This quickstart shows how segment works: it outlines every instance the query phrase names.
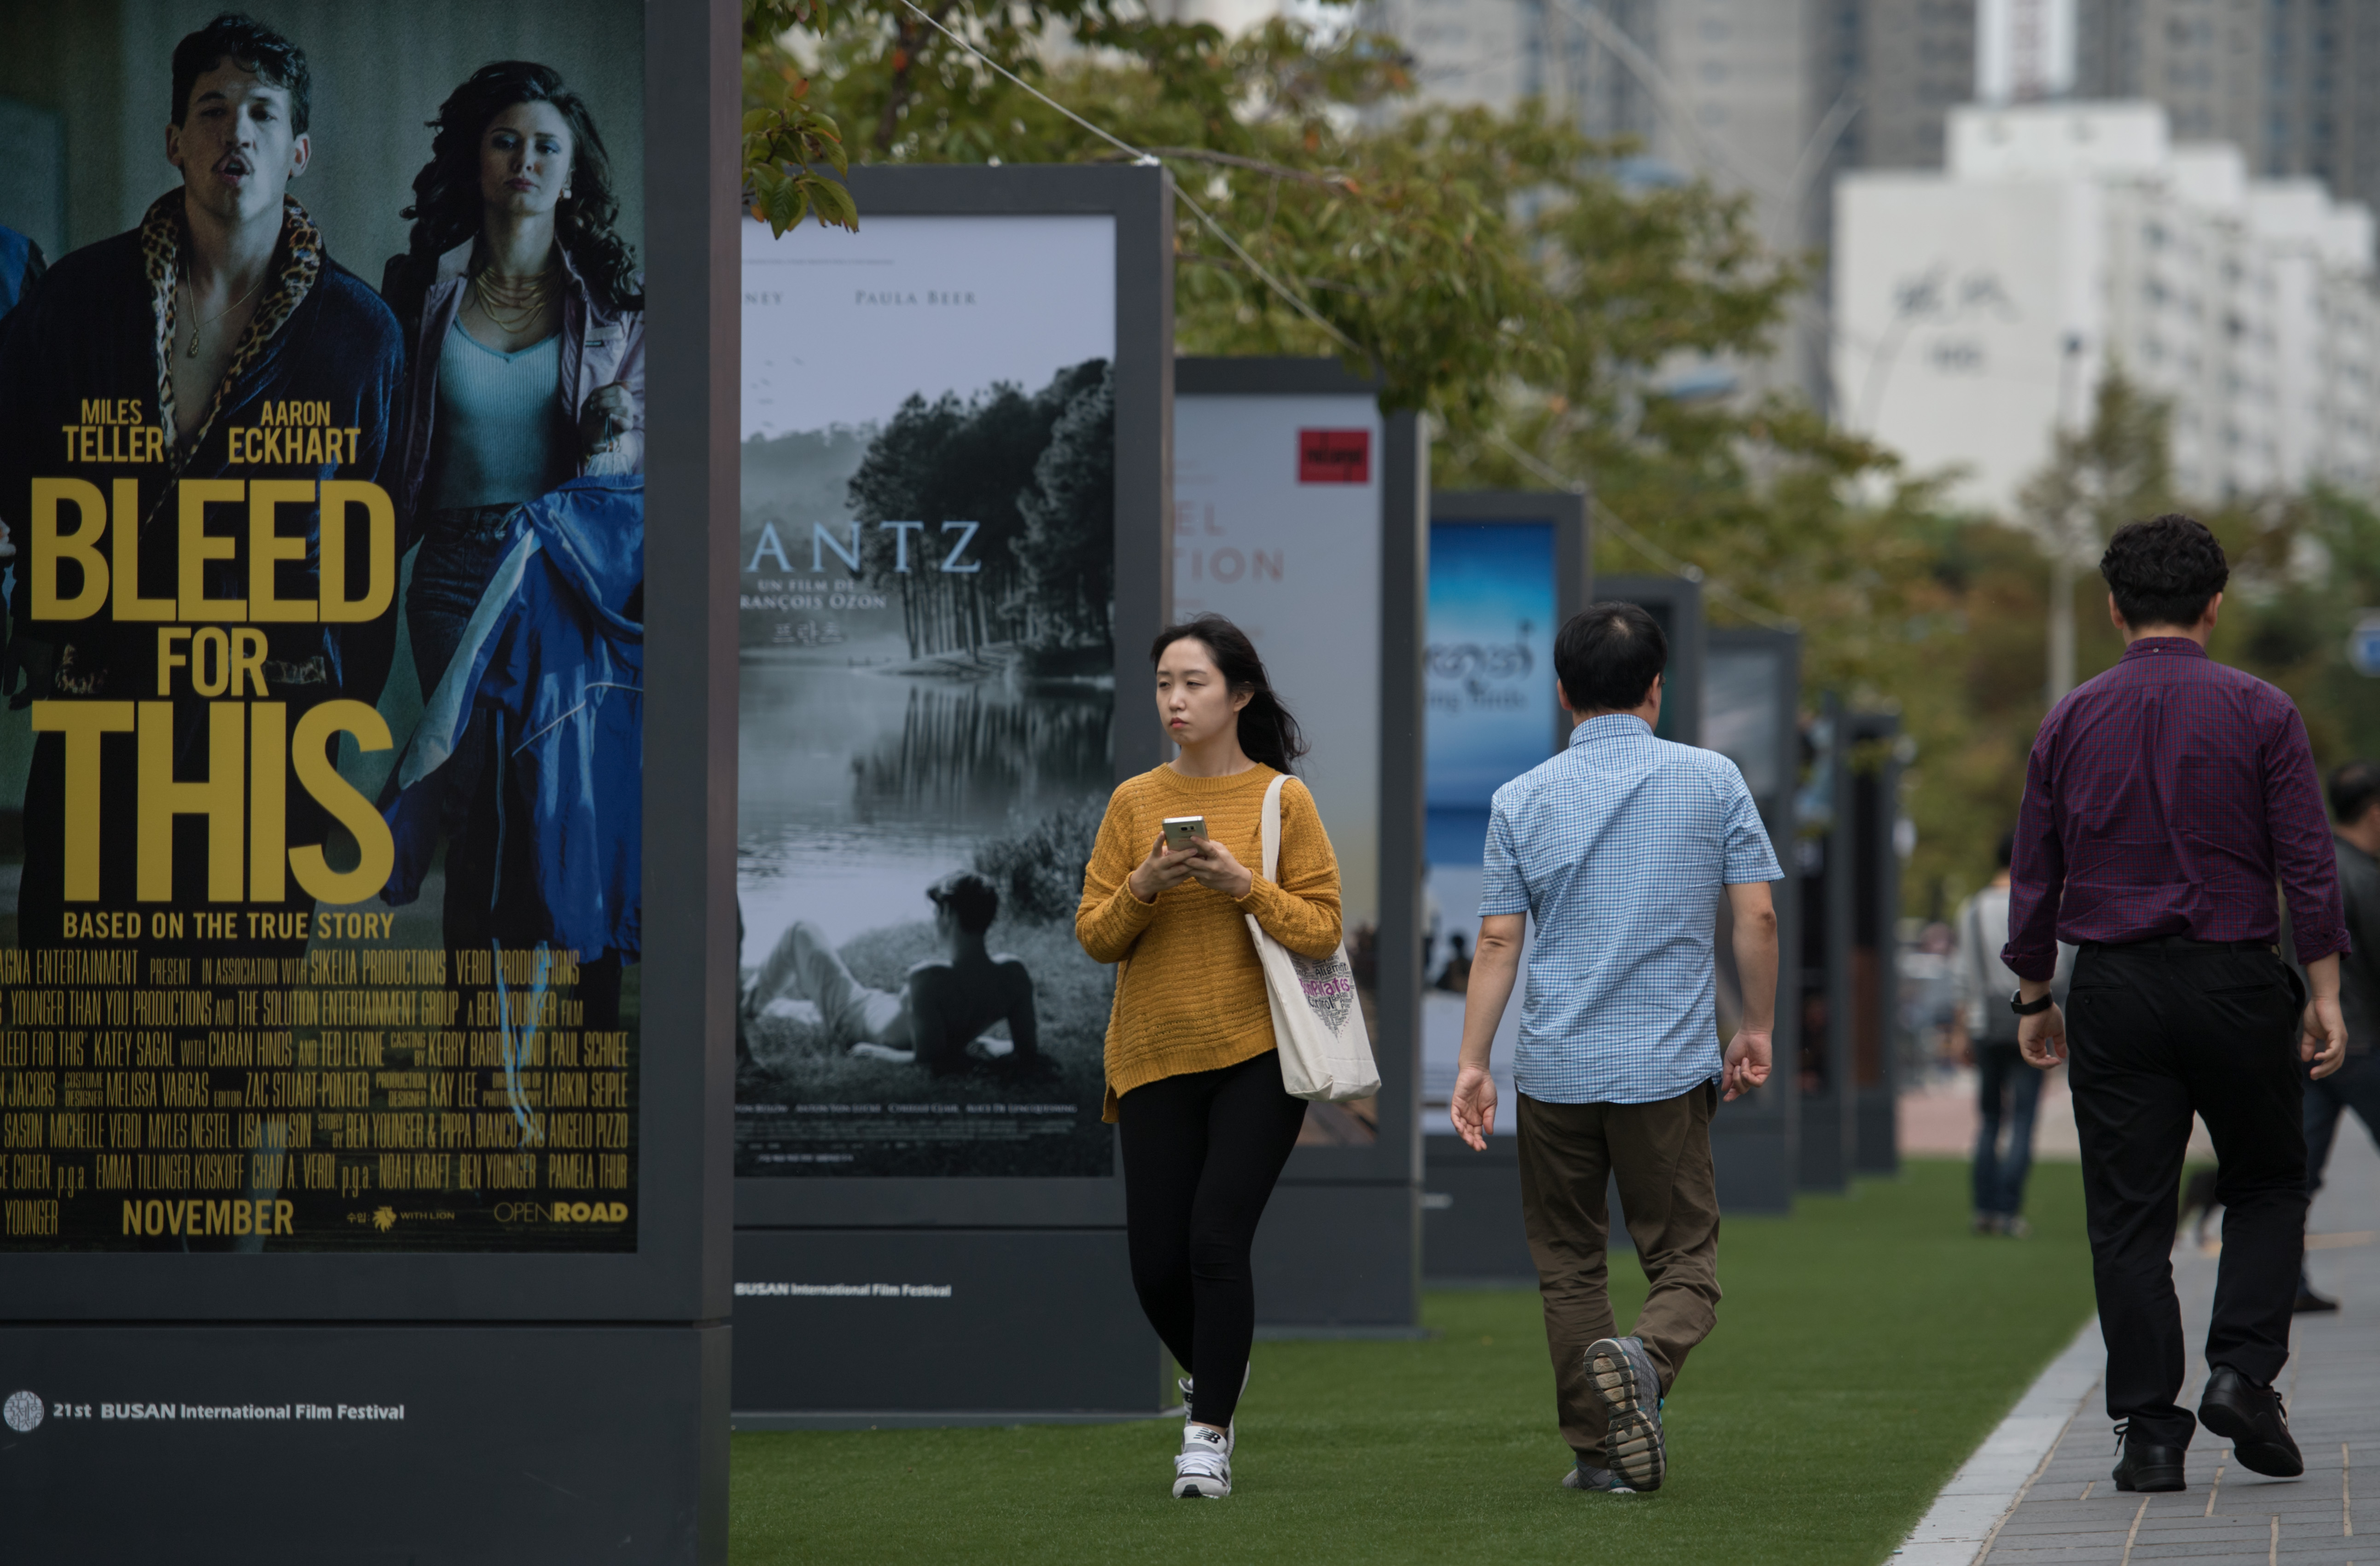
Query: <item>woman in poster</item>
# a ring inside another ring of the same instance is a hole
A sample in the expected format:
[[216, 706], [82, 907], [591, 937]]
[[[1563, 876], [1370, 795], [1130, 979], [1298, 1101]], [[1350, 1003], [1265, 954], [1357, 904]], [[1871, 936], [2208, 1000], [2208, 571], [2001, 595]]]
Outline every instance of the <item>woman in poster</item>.
[[382, 289], [404, 327], [409, 353], [396, 501], [418, 544], [404, 613], [425, 712], [389, 811], [399, 850], [386, 901], [410, 902], [441, 832], [449, 841], [442, 925], [450, 945], [522, 947], [547, 942], [578, 952], [589, 1025], [607, 1027], [616, 1018], [620, 965], [638, 956], [641, 662], [643, 281], [617, 232], [608, 156], [590, 111], [549, 66], [510, 60], [484, 66], [446, 97], [433, 124], [432, 157], [415, 178], [408, 251], [388, 261]]
[[419, 546], [405, 611], [415, 666], [425, 699], [434, 691], [493, 573], [513, 509], [575, 476], [641, 474], [644, 374], [642, 277], [613, 225], [618, 210], [602, 139], [585, 103], [547, 66], [510, 60], [483, 67], [448, 96], [437, 115], [431, 159], [415, 177], [408, 250], [387, 262], [382, 292], [404, 324], [409, 356], [397, 504]]
[[[1261, 812], [1269, 785], [1305, 750], [1297, 724], [1277, 698], [1253, 644], [1232, 622], [1212, 613], [1161, 632], [1152, 650], [1158, 707], [1178, 758], [1121, 785], [1111, 797], [1087, 873], [1075, 927], [1084, 950], [1101, 963], [1122, 963], [1107, 1043], [1108, 1120], [1121, 1123], [1130, 1266], [1144, 1310], [1171, 1353], [1192, 1374], [1184, 1388], [1190, 1412], [1172, 1492], [1178, 1499], [1228, 1497], [1236, 1412], [1256, 1321], [1250, 1255], [1256, 1227], [1303, 1124], [1306, 1104], [1285, 1091], [1262, 968], [1245, 921], [1251, 916], [1290, 952], [1316, 959], [1336, 953], [1342, 938], [1339, 866], [1310, 794], [1293, 778], [1281, 794], [1278, 879], [1269, 881], [1246, 867], [1262, 863]], [[1203, 830], [1169, 850], [1164, 821], [1196, 817]]]

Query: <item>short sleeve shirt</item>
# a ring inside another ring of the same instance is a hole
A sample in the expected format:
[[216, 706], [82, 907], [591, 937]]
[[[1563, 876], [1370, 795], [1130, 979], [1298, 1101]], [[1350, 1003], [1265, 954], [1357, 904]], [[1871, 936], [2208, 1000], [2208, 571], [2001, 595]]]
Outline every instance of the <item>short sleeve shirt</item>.
[[1485, 852], [1481, 917], [1526, 913], [1534, 918], [1515, 1072], [1518, 1090], [1543, 1102], [1645, 1103], [1675, 1097], [1721, 1074], [1721, 1050], [1716, 1034], [1714, 943], [1717, 906], [1726, 885], [1779, 880], [1782, 873], [1755, 805], [1734, 763], [1715, 752], [1660, 740], [1634, 715], [1606, 713], [1575, 725], [1565, 751], [1496, 791]]

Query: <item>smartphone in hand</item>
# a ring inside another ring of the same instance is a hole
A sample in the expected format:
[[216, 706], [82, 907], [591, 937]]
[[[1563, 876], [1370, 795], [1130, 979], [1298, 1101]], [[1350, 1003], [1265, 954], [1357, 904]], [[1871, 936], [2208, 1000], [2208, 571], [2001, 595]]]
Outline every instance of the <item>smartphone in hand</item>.
[[1192, 839], [1206, 837], [1206, 823], [1203, 816], [1166, 818], [1162, 823], [1164, 841], [1169, 851], [1179, 851], [1193, 846]]

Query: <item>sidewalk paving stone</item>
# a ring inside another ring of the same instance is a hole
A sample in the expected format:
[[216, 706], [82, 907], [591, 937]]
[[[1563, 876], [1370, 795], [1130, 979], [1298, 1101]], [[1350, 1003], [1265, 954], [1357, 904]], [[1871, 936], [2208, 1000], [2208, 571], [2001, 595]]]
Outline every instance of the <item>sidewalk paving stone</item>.
[[[2296, 1317], [2290, 1365], [2280, 1383], [2307, 1472], [2293, 1481], [2255, 1475], [2232, 1461], [2227, 1445], [2202, 1431], [2186, 1456], [2186, 1490], [2143, 1497], [2116, 1490], [2110, 1475], [2118, 1455], [2100, 1386], [2093, 1383], [2106, 1362], [2095, 1329], [2057, 1363], [1951, 1487], [1894, 1560], [1944, 1566], [2142, 1566], [2156, 1561], [2211, 1563], [2336, 1562], [2380, 1566], [2380, 1153], [2351, 1117], [2334, 1150], [2326, 1182], [2309, 1220], [2309, 1261], [2317, 1288], [2343, 1302], [2339, 1313]], [[2185, 1242], [2174, 1255], [2175, 1280], [2193, 1352], [2181, 1402], [2193, 1410], [2207, 1374], [2201, 1354], [2219, 1258]], [[1992, 1524], [1977, 1528], [1976, 1510], [2013, 1492], [2016, 1499]], [[2029, 1480], [2018, 1490], [2006, 1476], [2021, 1466]]]

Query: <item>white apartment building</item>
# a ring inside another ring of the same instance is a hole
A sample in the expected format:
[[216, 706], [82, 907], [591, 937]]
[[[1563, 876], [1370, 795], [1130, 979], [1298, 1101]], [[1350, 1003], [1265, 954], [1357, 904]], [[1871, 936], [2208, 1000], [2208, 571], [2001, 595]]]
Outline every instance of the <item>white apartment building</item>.
[[1846, 173], [1836, 186], [1833, 358], [1839, 419], [1901, 453], [1918, 471], [1961, 467], [1963, 502], [2012, 516], [2020, 488], [2049, 457], [2054, 429], [2087, 423], [2098, 381], [2113, 364], [2172, 404], [2174, 480], [2183, 494], [2209, 499], [2301, 488], [2320, 478], [2368, 495], [2380, 492], [2380, 299], [2374, 297], [2374, 215], [2362, 204], [2337, 202], [2313, 179], [2251, 180], [2241, 152], [2227, 143], [2175, 144], [2161, 105], [2131, 102], [1961, 108], [1951, 112], [1946, 171]]

